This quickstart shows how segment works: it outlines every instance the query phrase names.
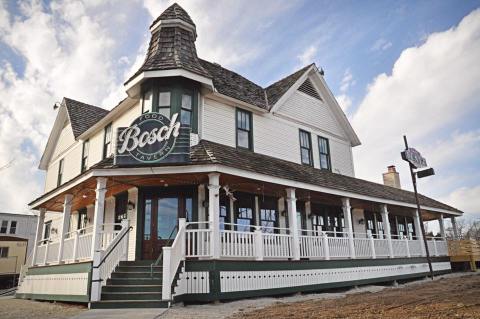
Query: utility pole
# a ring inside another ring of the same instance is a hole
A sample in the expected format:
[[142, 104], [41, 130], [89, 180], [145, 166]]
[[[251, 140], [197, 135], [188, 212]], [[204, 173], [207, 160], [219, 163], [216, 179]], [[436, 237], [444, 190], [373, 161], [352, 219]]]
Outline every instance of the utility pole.
[[[421, 211], [420, 206], [417, 188], [416, 173], [414, 172], [414, 168], [416, 168], [412, 163], [411, 161], [407, 160], [409, 163], [410, 172], [415, 196], [416, 204], [420, 222], [420, 226], [424, 243], [426, 254], [427, 261], [429, 266], [430, 276], [433, 281], [433, 270], [429, 251], [428, 246], [423, 219]], [[405, 150], [409, 149], [406, 135], [404, 135]], [[402, 153], [402, 157], [404, 157], [403, 155]]]

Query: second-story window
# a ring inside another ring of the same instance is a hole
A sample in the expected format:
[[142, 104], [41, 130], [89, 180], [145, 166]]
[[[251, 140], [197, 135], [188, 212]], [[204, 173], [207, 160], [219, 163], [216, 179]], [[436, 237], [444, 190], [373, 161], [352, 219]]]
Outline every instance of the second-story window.
[[57, 187], [61, 185], [62, 183], [63, 176], [64, 170], [64, 159], [61, 159], [59, 162], [58, 170], [57, 181]]
[[319, 154], [320, 160], [320, 168], [323, 169], [331, 170], [331, 163], [330, 154], [329, 143], [328, 139], [319, 136], [318, 139]]
[[302, 130], [300, 130], [299, 133], [300, 141], [301, 161], [302, 164], [313, 166], [312, 155], [311, 138], [310, 133]]
[[44, 224], [44, 230], [43, 237], [44, 241], [45, 239], [49, 239], [51, 234], [51, 227], [52, 223], [53, 222], [49, 221]]
[[167, 91], [163, 91], [161, 89], [158, 95], [158, 108], [157, 112], [165, 116], [165, 117], [170, 118], [171, 97], [171, 92]]
[[4, 234], [7, 233], [8, 223], [8, 221], [7, 220], [3, 220], [0, 227], [0, 234]]
[[10, 225], [10, 229], [9, 233], [12, 234], [16, 234], [17, 222], [18, 221], [11, 221]]
[[193, 103], [193, 99], [191, 94], [184, 94], [186, 93], [182, 94], [181, 107], [181, 124], [183, 124], [191, 126], [192, 124], [192, 119]]
[[89, 140], [85, 140], [83, 144], [82, 151], [81, 170], [82, 173], [86, 171], [88, 166], [89, 145]]
[[253, 146], [252, 123], [252, 113], [241, 109], [236, 109], [236, 131], [237, 147], [245, 148], [253, 151]]
[[112, 132], [112, 127], [111, 123], [107, 125], [104, 130], [104, 137], [103, 156], [103, 160], [111, 154], [111, 150]]
[[143, 95], [142, 109], [142, 113], [152, 112], [153, 110], [153, 93], [151, 89], [146, 91], [145, 91]]

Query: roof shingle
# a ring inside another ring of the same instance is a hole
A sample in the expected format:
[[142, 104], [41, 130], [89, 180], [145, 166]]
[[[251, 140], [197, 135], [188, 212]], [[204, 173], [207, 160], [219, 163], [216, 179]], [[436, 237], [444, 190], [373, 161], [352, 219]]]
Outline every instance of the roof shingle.
[[63, 100], [63, 103], [66, 107], [71, 124], [72, 129], [75, 139], [83, 133], [109, 113], [109, 111], [99, 107], [92, 105], [84, 103], [65, 97]]

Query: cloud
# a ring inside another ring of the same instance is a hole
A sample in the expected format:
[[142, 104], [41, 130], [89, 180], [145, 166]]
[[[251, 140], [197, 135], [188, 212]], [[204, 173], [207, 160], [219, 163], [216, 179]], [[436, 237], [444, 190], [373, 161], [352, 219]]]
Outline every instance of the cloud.
[[480, 219], [480, 184], [479, 186], [470, 188], [468, 187], [463, 187], [456, 189], [452, 192], [440, 200], [449, 203], [465, 212], [465, 213], [469, 215], [465, 217]]
[[301, 66], [305, 66], [314, 62], [314, 60], [318, 50], [315, 46], [312, 45], [307, 48], [299, 55], [297, 57], [299, 61]]
[[[117, 68], [116, 55], [110, 52], [117, 52], [121, 32], [114, 32], [109, 24], [121, 20], [129, 4], [120, 4], [73, 1], [67, 2], [52, 2], [46, 5], [38, 1], [20, 2], [16, 14], [8, 12], [4, 3], [0, 4], [0, 42], [14, 52], [15, 58], [8, 61], [0, 61], [0, 166], [13, 160], [12, 165], [0, 171], [0, 207], [6, 211], [26, 211], [27, 203], [42, 192], [42, 178], [44, 174], [37, 169], [39, 159], [51, 129], [56, 113], [51, 107], [65, 95], [90, 103], [101, 104], [103, 100], [120, 86], [124, 79], [121, 69]], [[103, 12], [108, 12], [110, 20], [104, 19]], [[21, 74], [18, 70], [23, 65], [24, 69]]]
[[221, 1], [199, 0], [170, 0], [166, 1], [150, 0], [145, 0], [144, 5], [148, 10], [152, 18], [156, 18], [170, 5], [177, 2], [187, 11], [196, 25], [198, 37], [196, 43], [198, 55], [204, 59], [222, 64], [231, 68], [243, 65], [260, 56], [268, 46], [264, 36], [265, 32], [271, 27], [274, 20], [281, 19], [282, 15], [288, 13], [291, 8], [296, 5], [297, 1], [290, 1], [280, 2], [272, 0], [248, 1]]
[[480, 93], [480, 73], [478, 67], [478, 56], [480, 56], [480, 10], [476, 10], [464, 18], [458, 26], [443, 32], [431, 34], [422, 46], [409, 48], [403, 51], [395, 63], [391, 75], [380, 74], [369, 86], [366, 94], [353, 118], [353, 125], [364, 145], [355, 149], [357, 163], [356, 170], [359, 176], [379, 180], [382, 172], [387, 165], [393, 163], [400, 164], [399, 153], [403, 148], [402, 134], [407, 133], [413, 145], [432, 143], [432, 137], [444, 135], [445, 129], [452, 125], [461, 125], [464, 118], [478, 111], [478, 97]]
[[349, 96], [345, 94], [341, 94], [341, 95], [335, 97], [340, 106], [345, 113], [348, 111], [352, 104], [352, 101], [350, 97]]
[[381, 38], [374, 43], [370, 49], [370, 51], [384, 51], [388, 49], [392, 46], [392, 42], [385, 40], [387, 39]]

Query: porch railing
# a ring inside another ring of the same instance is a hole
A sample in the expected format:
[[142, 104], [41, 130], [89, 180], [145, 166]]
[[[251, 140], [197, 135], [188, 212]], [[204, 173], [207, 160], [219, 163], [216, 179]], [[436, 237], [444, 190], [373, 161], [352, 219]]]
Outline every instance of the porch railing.
[[[63, 254], [60, 262], [68, 263], [92, 259], [93, 226], [89, 226], [84, 228], [72, 231], [65, 234], [64, 239]], [[37, 251], [35, 260], [32, 264], [36, 265], [55, 264], [59, 262], [59, 252], [61, 236], [57, 236], [42, 240], [37, 243]], [[102, 225], [100, 238], [101, 242], [101, 249], [104, 250], [117, 236], [121, 228], [121, 223], [116, 224], [106, 224]]]
[[[293, 238], [288, 229], [270, 227], [238, 225], [240, 224], [226, 224], [220, 232], [220, 258], [243, 259], [292, 259], [294, 254]], [[414, 236], [391, 235], [391, 252], [389, 241], [385, 236], [368, 233], [354, 233], [353, 244], [353, 255], [357, 258], [403, 258], [424, 256], [423, 242]], [[346, 259], [352, 257], [349, 236], [347, 232], [340, 232], [301, 230], [299, 234], [299, 245], [300, 259]], [[208, 227], [208, 221], [201, 228], [198, 223], [187, 223], [186, 232], [186, 257], [199, 257], [206, 258], [211, 257], [211, 231]], [[435, 238], [428, 241], [431, 256], [444, 256], [448, 254], [446, 241], [441, 238]]]

